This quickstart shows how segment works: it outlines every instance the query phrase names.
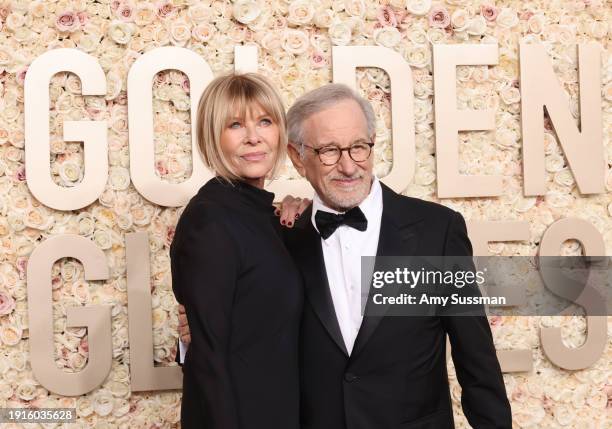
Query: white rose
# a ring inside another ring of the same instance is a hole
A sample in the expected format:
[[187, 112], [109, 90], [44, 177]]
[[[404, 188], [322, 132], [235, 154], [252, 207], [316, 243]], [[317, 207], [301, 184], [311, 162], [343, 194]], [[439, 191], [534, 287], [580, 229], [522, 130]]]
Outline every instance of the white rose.
[[307, 35], [303, 32], [299, 30], [284, 30], [283, 37], [282, 46], [286, 51], [291, 53], [297, 55], [303, 54], [308, 49], [309, 45], [309, 40]]
[[601, 21], [592, 21], [589, 26], [588, 31], [592, 38], [600, 39], [605, 38], [608, 32], [608, 26], [605, 22]]
[[290, 3], [288, 9], [288, 15], [287, 19], [289, 23], [296, 25], [306, 25], [310, 24], [314, 16], [315, 11], [311, 1], [305, 0], [298, 0]]
[[208, 23], [202, 23], [193, 28], [192, 33], [193, 37], [197, 40], [201, 42], [208, 42], [216, 31], [216, 29], [213, 24]]
[[517, 103], [520, 101], [520, 93], [518, 89], [512, 86], [508, 86], [501, 91], [500, 95], [503, 102], [508, 105], [510, 104]]
[[19, 384], [15, 392], [17, 396], [21, 399], [25, 401], [30, 401], [36, 397], [37, 388], [35, 382], [31, 380], [25, 380]]
[[319, 28], [328, 28], [331, 26], [334, 19], [334, 14], [330, 9], [326, 9], [317, 12], [314, 17], [314, 24]]
[[17, 345], [20, 341], [22, 336], [22, 330], [17, 327], [9, 325], [4, 325], [0, 327], [0, 341], [6, 345], [11, 346]]
[[184, 46], [191, 37], [191, 29], [188, 23], [178, 21], [171, 24], [170, 30], [170, 34], [173, 44], [179, 46]]
[[467, 29], [467, 33], [471, 35], [483, 35], [487, 28], [487, 24], [485, 19], [482, 15], [478, 15], [470, 20], [469, 25]]
[[235, 19], [239, 22], [244, 24], [248, 24], [252, 22], [257, 19], [261, 12], [261, 9], [257, 2], [249, 0], [238, 0], [233, 6], [233, 15]]
[[152, 4], [148, 3], [138, 2], [133, 13], [133, 17], [134, 23], [140, 26], [144, 26], [153, 22], [156, 16], [156, 12], [155, 8]]
[[110, 25], [107, 33], [114, 42], [118, 44], [127, 44], [131, 39], [133, 32], [133, 26], [129, 23], [124, 22], [115, 20]]
[[429, 46], [425, 45], [414, 45], [410, 44], [407, 48], [404, 54], [404, 57], [409, 64], [414, 67], [421, 68], [426, 67], [430, 63], [431, 57], [431, 52]]
[[129, 186], [130, 181], [129, 172], [126, 168], [118, 166], [114, 166], [109, 168], [109, 179], [110, 185], [113, 190], [126, 190]]
[[361, 18], [364, 16], [366, 9], [365, 5], [364, 0], [345, 0], [345, 6], [344, 4], [345, 11], [348, 15]]
[[350, 26], [343, 22], [336, 22], [329, 27], [328, 33], [333, 44], [338, 45], [345, 45], [349, 43], [352, 35]]
[[93, 406], [94, 410], [97, 414], [101, 416], [105, 416], [109, 415], [112, 411], [114, 406], [114, 399], [111, 393], [106, 390], [101, 389], [96, 392], [94, 397]]
[[469, 16], [467, 12], [463, 9], [457, 9], [452, 13], [451, 18], [451, 23], [456, 32], [467, 30], [469, 23]]
[[59, 175], [62, 181], [62, 185], [67, 186], [73, 186], [77, 184], [75, 182], [82, 180], [83, 173], [80, 165], [76, 161], [72, 160], [66, 160], [60, 164], [59, 169]]
[[408, 0], [406, 7], [409, 12], [415, 15], [422, 16], [427, 14], [431, 8], [432, 4], [431, 0]]
[[519, 21], [518, 18], [517, 13], [513, 10], [511, 8], [503, 7], [496, 18], [496, 22], [500, 27], [505, 28], [511, 28], [517, 25]]
[[94, 241], [98, 247], [104, 250], [112, 248], [112, 240], [111, 235], [109, 231], [104, 229], [99, 229], [94, 232], [93, 237]]
[[396, 27], [388, 26], [383, 26], [385, 27], [375, 29], [373, 35], [375, 42], [379, 45], [389, 48], [396, 46], [401, 40], [401, 34]]
[[535, 34], [539, 34], [541, 33], [543, 29], [545, 24], [545, 20], [543, 15], [537, 14], [538, 15], [533, 15], [529, 18], [527, 22], [527, 26], [530, 32]]
[[210, 6], [202, 3], [197, 3], [190, 6], [187, 13], [191, 21], [198, 23], [205, 21], [212, 20], [212, 12]]
[[81, 396], [77, 398], [76, 409], [76, 414], [81, 417], [85, 417], [89, 416], [94, 412], [91, 400], [88, 396]]

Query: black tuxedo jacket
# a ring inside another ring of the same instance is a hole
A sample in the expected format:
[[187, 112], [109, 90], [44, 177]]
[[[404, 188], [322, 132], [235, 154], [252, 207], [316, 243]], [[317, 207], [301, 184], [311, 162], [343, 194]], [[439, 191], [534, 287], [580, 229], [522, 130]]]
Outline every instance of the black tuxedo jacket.
[[[286, 237], [287, 245], [303, 276], [307, 298], [305, 302], [301, 326], [301, 413], [302, 429], [442, 429], [454, 427], [446, 365], [446, 336], [450, 339], [453, 360], [462, 390], [462, 407], [469, 422], [475, 429], [496, 428], [511, 428], [511, 413], [487, 318], [483, 316], [437, 317], [364, 317], [352, 353], [348, 355], [337, 320], [326, 275], [320, 239], [311, 222], [311, 207]], [[459, 213], [438, 204], [399, 195], [383, 185], [383, 211], [377, 256], [396, 256], [473, 255], [463, 218]]]

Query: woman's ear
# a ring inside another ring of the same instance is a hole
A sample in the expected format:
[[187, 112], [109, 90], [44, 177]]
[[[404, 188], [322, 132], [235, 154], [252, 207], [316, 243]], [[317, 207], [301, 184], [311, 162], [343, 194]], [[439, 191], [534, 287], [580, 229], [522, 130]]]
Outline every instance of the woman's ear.
[[290, 142], [288, 146], [288, 154], [295, 168], [302, 177], [305, 177], [305, 169], [303, 163], [303, 159], [300, 155], [299, 151], [294, 144]]

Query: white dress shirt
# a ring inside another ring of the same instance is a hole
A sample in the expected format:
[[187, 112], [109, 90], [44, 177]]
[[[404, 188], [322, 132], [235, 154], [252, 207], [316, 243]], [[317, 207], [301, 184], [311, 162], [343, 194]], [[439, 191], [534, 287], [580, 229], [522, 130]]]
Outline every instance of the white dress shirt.
[[[330, 290], [336, 315], [347, 350], [350, 354], [362, 322], [361, 256], [376, 256], [380, 230], [383, 205], [382, 198], [382, 190], [378, 180], [375, 176], [369, 194], [359, 206], [367, 219], [367, 230], [359, 231], [351, 227], [344, 225], [339, 226], [333, 234], [326, 239], [321, 238], [321, 243], [327, 276]], [[313, 200], [313, 205], [311, 221], [317, 230], [315, 219], [317, 209], [337, 214], [341, 213], [326, 207], [316, 194]], [[368, 288], [364, 288], [363, 292], [367, 298]]]

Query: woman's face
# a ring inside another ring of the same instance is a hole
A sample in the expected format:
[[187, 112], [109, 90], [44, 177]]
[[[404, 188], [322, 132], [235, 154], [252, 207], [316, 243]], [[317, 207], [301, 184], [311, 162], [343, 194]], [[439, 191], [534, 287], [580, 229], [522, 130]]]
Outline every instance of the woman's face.
[[259, 104], [255, 103], [247, 108], [245, 117], [241, 118], [236, 114], [228, 120], [221, 134], [220, 142], [222, 151], [237, 174], [246, 182], [254, 186], [263, 188], [265, 177], [272, 170], [277, 156], [280, 134], [278, 124], [273, 121], [272, 116], [266, 113]]

